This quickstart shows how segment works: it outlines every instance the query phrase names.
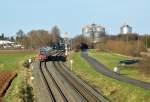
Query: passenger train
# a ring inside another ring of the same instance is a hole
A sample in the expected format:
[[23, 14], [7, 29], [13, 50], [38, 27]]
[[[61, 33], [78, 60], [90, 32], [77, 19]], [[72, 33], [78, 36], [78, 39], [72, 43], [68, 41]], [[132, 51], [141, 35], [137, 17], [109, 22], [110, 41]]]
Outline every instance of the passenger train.
[[[41, 48], [39, 51], [38, 58], [39, 61], [66, 61], [66, 57], [63, 53], [65, 52], [65, 44], [61, 44], [58, 43], [54, 44], [50, 47], [45, 48]], [[63, 52], [62, 55], [56, 56], [50, 54], [48, 53], [52, 51]]]

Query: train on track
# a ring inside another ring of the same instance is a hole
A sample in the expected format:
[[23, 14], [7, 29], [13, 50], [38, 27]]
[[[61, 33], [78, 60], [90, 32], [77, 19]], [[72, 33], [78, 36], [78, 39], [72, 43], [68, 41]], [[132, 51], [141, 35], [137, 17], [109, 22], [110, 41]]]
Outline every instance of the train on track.
[[65, 46], [54, 46], [48, 49], [46, 48], [41, 48], [38, 55], [38, 60], [41, 61], [66, 61], [66, 58], [64, 50], [65, 52], [64, 47]]
[[51, 46], [53, 50], [58, 50], [65, 51], [65, 44], [63, 43], [59, 44], [61, 43], [54, 43], [56, 44], [52, 44], [52, 46]]
[[44, 49], [40, 49], [38, 56], [38, 60], [43, 61], [49, 60], [48, 59], [48, 54], [46, 50]]

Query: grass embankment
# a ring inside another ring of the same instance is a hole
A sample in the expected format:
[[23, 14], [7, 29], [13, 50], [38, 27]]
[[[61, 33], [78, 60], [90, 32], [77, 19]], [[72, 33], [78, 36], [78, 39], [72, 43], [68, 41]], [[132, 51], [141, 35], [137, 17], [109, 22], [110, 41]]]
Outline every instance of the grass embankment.
[[19, 102], [21, 101], [19, 97], [20, 97], [20, 91], [22, 87], [23, 81], [25, 81], [26, 74], [26, 70], [22, 65], [22, 64], [24, 61], [25, 60], [34, 56], [35, 56], [36, 52], [26, 52], [20, 51], [22, 52], [18, 51], [17, 52], [13, 51], [4, 51], [6, 52], [1, 51], [0, 54], [0, 71], [10, 71], [17, 72], [17, 76], [18, 75], [13, 81], [7, 92], [5, 98], [4, 96], [4, 101], [7, 102]]
[[[108, 68], [111, 70], [115, 69], [113, 68], [117, 66], [120, 60], [134, 59], [138, 59], [137, 58], [128, 56], [121, 55], [112, 53], [104, 52], [97, 52], [93, 50], [92, 49], [89, 53], [89, 55], [94, 57], [95, 58], [103, 64]], [[135, 79], [141, 80], [146, 82], [150, 82], [150, 77], [147, 77], [149, 76], [142, 74], [144, 73], [140, 73], [140, 70], [138, 68], [138, 64], [135, 64], [131, 65], [126, 65], [124, 66], [120, 65], [118, 66], [120, 69], [122, 75], [125, 76], [131, 77]]]
[[101, 93], [105, 96], [110, 100], [113, 102], [150, 102], [150, 91], [133, 85], [118, 81], [114, 79], [107, 77], [96, 71], [82, 58], [80, 57], [80, 53], [72, 53], [69, 58], [74, 60], [73, 67], [73, 72], [77, 75], [81, 77], [81, 78], [89, 83]]

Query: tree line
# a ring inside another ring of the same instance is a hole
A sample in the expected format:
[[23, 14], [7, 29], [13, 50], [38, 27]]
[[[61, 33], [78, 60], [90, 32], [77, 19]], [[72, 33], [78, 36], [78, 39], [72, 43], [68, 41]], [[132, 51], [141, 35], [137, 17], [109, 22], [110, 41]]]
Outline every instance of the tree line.
[[9, 37], [6, 37], [4, 33], [1, 33], [0, 38], [0, 40], [4, 40], [15, 41], [14, 37], [13, 36]]
[[24, 31], [20, 29], [16, 34], [16, 40], [15, 38], [16, 43], [18, 43], [24, 46], [25, 49], [36, 49], [41, 47], [48, 46], [52, 45], [54, 43], [58, 43], [61, 38], [60, 33], [60, 29], [56, 26], [54, 26], [51, 30], [50, 32], [46, 30], [41, 29], [37, 30], [31, 30], [30, 32], [26, 33], [24, 33]]
[[141, 35], [135, 33], [131, 34], [125, 34], [111, 35], [105, 34], [107, 35], [102, 38], [102, 42], [94, 43], [91, 42], [90, 39], [87, 38], [82, 35], [82, 34], [75, 37], [74, 38], [72, 42], [73, 42], [73, 46], [72, 44], [73, 49], [78, 50], [79, 50], [80, 46], [81, 43], [85, 43], [89, 45], [89, 48], [93, 48], [92, 47], [96, 49], [105, 51], [109, 51], [122, 54], [130, 55], [135, 56], [140, 55], [138, 54], [142, 51], [146, 51], [148, 47], [149, 49], [150, 47], [150, 35], [146, 34], [147, 35]]

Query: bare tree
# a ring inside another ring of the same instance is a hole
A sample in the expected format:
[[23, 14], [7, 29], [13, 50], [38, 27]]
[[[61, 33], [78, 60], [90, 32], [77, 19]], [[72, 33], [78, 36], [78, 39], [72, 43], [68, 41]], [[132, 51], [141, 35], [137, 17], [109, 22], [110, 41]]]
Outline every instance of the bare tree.
[[23, 30], [20, 29], [16, 34], [16, 42], [20, 44], [23, 44], [23, 42], [22, 42], [25, 36], [25, 32], [24, 34]]
[[89, 47], [91, 45], [90, 40], [82, 35], [79, 35], [75, 37], [72, 41], [72, 48], [75, 50], [79, 50], [80, 48], [81, 43], [84, 43], [88, 45]]
[[56, 26], [54, 26], [51, 31], [51, 35], [52, 43], [58, 43], [61, 37], [60, 36], [60, 31], [58, 27]]
[[32, 48], [37, 48], [50, 45], [51, 41], [51, 38], [48, 32], [49, 31], [43, 30], [33, 30], [29, 32], [28, 35], [30, 44]]
[[20, 29], [16, 34], [17, 36], [16, 35], [16, 40], [18, 40], [22, 39], [25, 34], [23, 31], [23, 30]]
[[16, 34], [16, 42], [24, 46], [26, 49], [33, 48], [35, 49], [38, 48], [50, 45], [53, 43], [57, 43], [59, 42], [61, 38], [60, 35], [60, 31], [58, 27], [56, 26], [55, 25], [52, 29], [52, 31], [50, 33], [46, 30], [33, 30], [29, 32], [26, 34], [23, 32], [24, 31], [20, 29]]

